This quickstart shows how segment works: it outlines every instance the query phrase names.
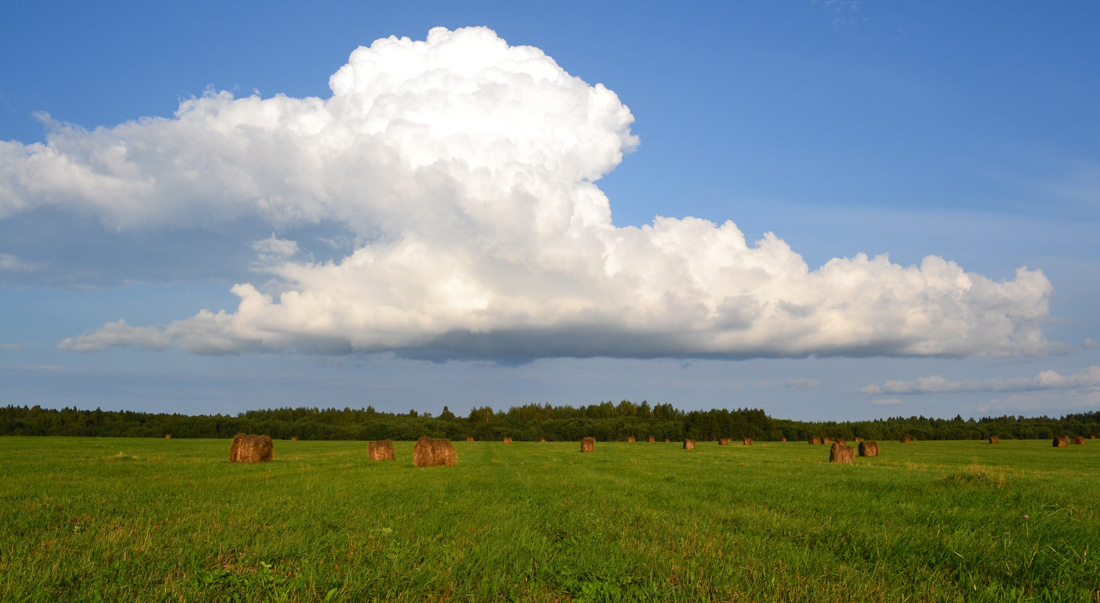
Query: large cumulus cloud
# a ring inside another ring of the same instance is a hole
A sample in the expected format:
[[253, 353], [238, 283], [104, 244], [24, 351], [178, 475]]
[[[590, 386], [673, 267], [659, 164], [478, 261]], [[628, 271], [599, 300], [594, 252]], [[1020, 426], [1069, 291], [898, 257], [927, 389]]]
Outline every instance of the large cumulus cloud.
[[44, 207], [92, 215], [116, 231], [208, 227], [244, 218], [262, 220], [281, 233], [304, 224], [337, 223], [353, 235], [353, 250], [331, 261], [310, 261], [299, 242], [276, 238], [250, 242], [265, 273], [265, 284], [239, 283], [232, 290], [241, 300], [235, 312], [206, 311], [164, 326], [132, 326], [121, 320], [61, 342], [63, 349], [92, 350], [121, 345], [180, 348], [204, 354], [284, 349], [335, 353], [390, 350], [429, 357], [533, 358], [551, 356], [785, 356], [815, 354], [996, 355], [1037, 352], [1046, 346], [1040, 322], [1047, 316], [1051, 285], [1041, 272], [1020, 268], [1013, 279], [999, 283], [933, 255], [917, 266], [893, 265], [886, 256], [837, 258], [813, 270], [784, 241], [770, 233], [750, 244], [734, 223], [660, 217], [642, 228], [614, 226], [609, 201], [595, 183], [637, 145], [630, 112], [612, 91], [571, 76], [537, 48], [509, 45], [488, 28], [438, 29], [422, 41], [388, 38], [358, 49], [330, 79], [331, 98], [235, 98], [224, 91], [185, 101], [173, 118], [150, 118], [90, 131], [52, 121], [46, 144], [0, 143], [0, 219]]

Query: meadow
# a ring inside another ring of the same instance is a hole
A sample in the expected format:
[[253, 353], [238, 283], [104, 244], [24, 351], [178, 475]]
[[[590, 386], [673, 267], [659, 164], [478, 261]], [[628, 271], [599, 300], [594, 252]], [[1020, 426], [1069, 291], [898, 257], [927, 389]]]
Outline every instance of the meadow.
[[0, 446], [0, 601], [1100, 601], [1100, 443], [1052, 449], [1050, 441], [881, 442], [880, 458], [857, 458], [854, 466], [827, 463], [829, 448], [798, 442], [721, 446], [709, 441], [688, 452], [678, 443], [597, 443], [595, 453], [581, 454], [578, 442], [456, 442], [458, 467], [412, 467], [412, 442], [396, 442], [396, 462], [368, 462], [365, 441], [275, 441], [275, 462], [255, 465], [230, 464], [228, 440], [108, 438], [2, 437]]

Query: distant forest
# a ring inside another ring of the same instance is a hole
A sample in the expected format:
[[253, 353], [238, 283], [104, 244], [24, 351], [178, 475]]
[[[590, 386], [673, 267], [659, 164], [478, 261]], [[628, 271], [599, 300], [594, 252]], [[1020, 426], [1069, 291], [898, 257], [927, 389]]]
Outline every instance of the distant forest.
[[228, 438], [239, 432], [266, 434], [276, 439], [331, 440], [413, 440], [423, 435], [452, 439], [500, 440], [507, 436], [517, 440], [575, 441], [590, 436], [600, 441], [625, 441], [628, 437], [679, 440], [686, 438], [708, 441], [724, 438], [751, 438], [758, 441], [803, 440], [814, 437], [879, 440], [894, 440], [908, 435], [919, 440], [985, 439], [993, 434], [1003, 439], [1040, 439], [1063, 435], [1100, 436], [1100, 412], [1073, 414], [1059, 418], [1010, 416], [964, 420], [960, 415], [952, 419], [916, 417], [844, 422], [809, 422], [770, 418], [762, 409], [681, 411], [668, 404], [633, 403], [625, 400], [577, 407], [530, 404], [497, 412], [488, 407], [475, 408], [465, 417], [456, 416], [445, 407], [438, 416], [412, 411], [406, 414], [379, 412], [372, 408], [354, 409], [285, 408], [244, 412], [237, 415], [191, 415], [157, 413], [8, 406], [0, 410], [0, 435], [35, 436], [42, 435], [124, 437]]

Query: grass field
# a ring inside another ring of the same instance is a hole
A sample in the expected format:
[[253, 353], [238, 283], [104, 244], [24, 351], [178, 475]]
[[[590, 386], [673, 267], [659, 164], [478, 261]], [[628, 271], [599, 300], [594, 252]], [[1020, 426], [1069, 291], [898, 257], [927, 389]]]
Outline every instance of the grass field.
[[857, 459], [855, 466], [827, 464], [828, 448], [800, 443], [755, 443], [749, 447], [702, 442], [694, 452], [666, 443], [598, 443], [595, 454], [580, 454], [578, 443], [456, 442], [458, 467], [414, 468], [411, 442], [395, 442], [397, 462], [367, 462], [366, 442], [275, 442], [275, 462], [259, 465], [229, 464], [229, 441], [54, 438], [0, 438], [0, 601], [492, 601], [1100, 601], [1100, 443], [1054, 449], [1048, 441], [881, 443], [882, 457]]

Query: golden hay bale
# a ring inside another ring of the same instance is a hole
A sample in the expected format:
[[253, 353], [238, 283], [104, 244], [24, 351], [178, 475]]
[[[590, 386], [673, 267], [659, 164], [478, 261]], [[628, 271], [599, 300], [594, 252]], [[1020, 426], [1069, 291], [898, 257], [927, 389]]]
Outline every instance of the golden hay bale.
[[273, 460], [273, 444], [271, 436], [239, 433], [234, 436], [231, 446], [230, 462], [253, 463], [268, 462]]
[[510, 437], [505, 437], [503, 440], [503, 444], [512, 444], [512, 438]]
[[879, 456], [879, 446], [876, 441], [860, 441], [858, 444], [858, 455], [861, 457], [875, 457]]
[[1071, 443], [1077, 445], [1084, 445], [1085, 443], [1085, 438], [1082, 436], [1076, 436], [1072, 439]]
[[843, 463], [854, 464], [855, 450], [852, 446], [836, 442], [831, 445], [829, 460], [830, 463]]
[[415, 466], [419, 467], [440, 465], [457, 466], [457, 457], [452, 443], [445, 439], [438, 439], [422, 436], [417, 441], [414, 450], [413, 461]]
[[293, 436], [289, 439], [291, 439], [291, 441], [297, 441], [299, 440], [298, 436]]
[[670, 439], [669, 438], [665, 438], [665, 443], [669, 443], [670, 441]]
[[752, 445], [752, 439], [750, 438], [744, 438], [743, 440], [743, 444], [744, 446], [748, 446]]
[[1096, 439], [1096, 436], [1094, 434], [1090, 434], [1089, 437], [1089, 439]]
[[989, 435], [988, 442], [991, 444], [999, 444], [999, 437], [995, 435], [991, 435], [990, 437]]
[[696, 448], [695, 440], [691, 439], [685, 439], [683, 445], [683, 449], [687, 450]]
[[539, 440], [541, 441], [539, 442], [541, 442], [545, 443], [547, 440], [543, 438]]
[[395, 460], [394, 451], [392, 440], [373, 441], [368, 444], [369, 457], [370, 461]]
[[1058, 436], [1053, 439], [1053, 447], [1066, 447], [1068, 443], [1068, 438], [1065, 436]]
[[822, 443], [826, 445], [828, 445], [832, 444], [832, 440], [830, 438], [826, 437], [825, 437], [823, 438], [822, 439]]
[[861, 437], [856, 437], [853, 439], [857, 442], [861, 442], [865, 441], [865, 439]]
[[731, 443], [731, 438], [719, 438], [718, 442], [720, 446], [727, 446]]
[[627, 441], [629, 443], [635, 443], [636, 441], [635, 437], [633, 436], [628, 436]]
[[808, 443], [811, 445], [819, 445], [822, 443], [821, 438], [815, 437], [813, 437], [808, 439]]
[[916, 441], [914, 437], [910, 436], [904, 436], [900, 439], [900, 443], [911, 443]]
[[783, 442], [787, 442], [787, 438], [786, 437], [782, 437], [780, 441]]
[[596, 441], [594, 437], [586, 437], [581, 439], [581, 452], [594, 452], [595, 448], [595, 443]]
[[655, 443], [655, 437], [651, 436], [650, 435], [647, 439], [647, 442], [651, 443]]
[[164, 436], [165, 439], [172, 439], [172, 434], [168, 433], [167, 432]]
[[468, 436], [466, 439], [467, 442], [471, 442], [475, 441], [473, 436]]

